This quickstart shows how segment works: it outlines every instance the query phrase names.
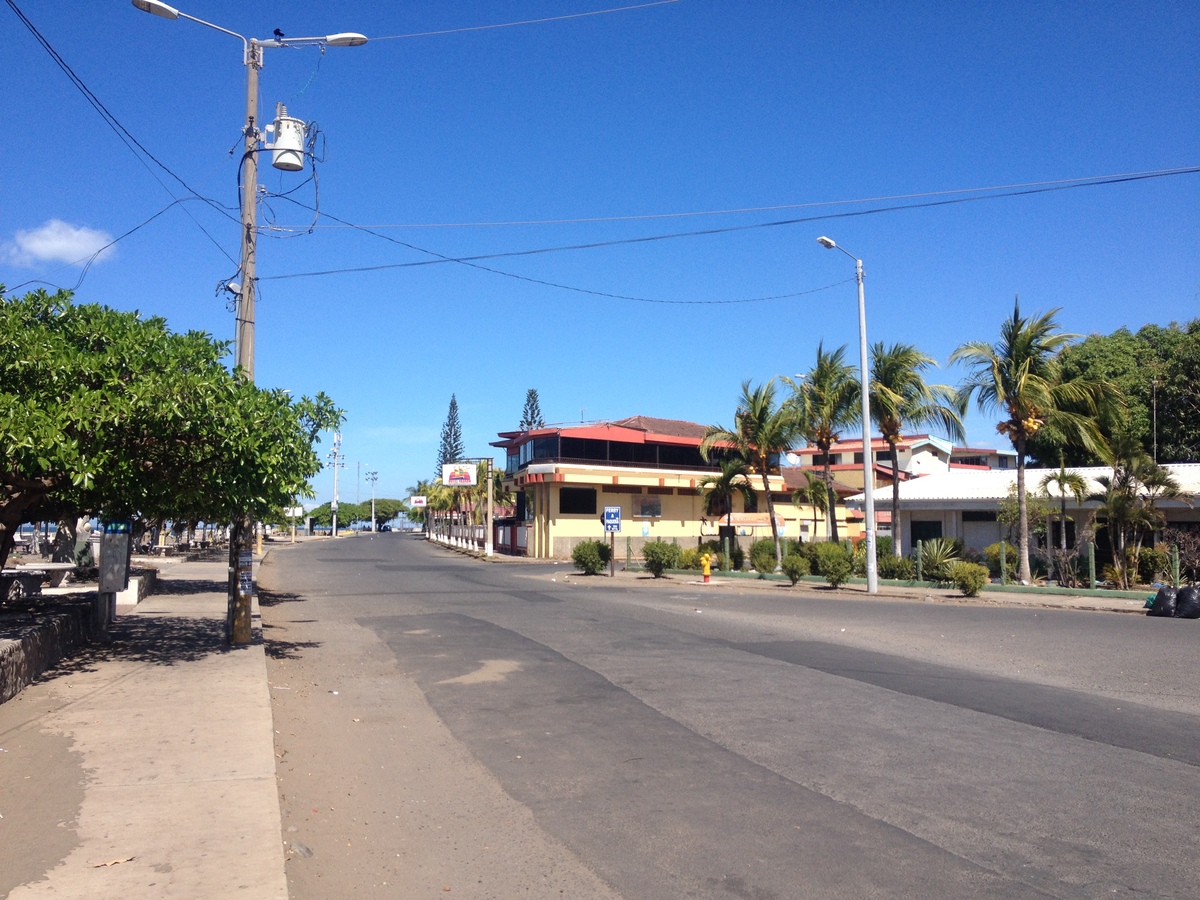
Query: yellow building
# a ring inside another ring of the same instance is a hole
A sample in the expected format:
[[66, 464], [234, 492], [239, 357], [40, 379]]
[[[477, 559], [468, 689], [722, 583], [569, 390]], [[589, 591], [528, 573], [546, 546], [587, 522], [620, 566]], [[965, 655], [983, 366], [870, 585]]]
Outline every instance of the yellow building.
[[[500, 433], [500, 439], [491, 445], [506, 450], [505, 484], [517, 497], [516, 519], [498, 529], [497, 550], [537, 558], [569, 558], [577, 542], [607, 538], [602, 516], [606, 507], [620, 508], [621, 530], [616, 539], [618, 557], [630, 552], [638, 557], [645, 541], [674, 540], [685, 547], [717, 538], [730, 516], [720, 509], [707, 516], [700, 486], [706, 477], [719, 472], [719, 449], [704, 460], [698, 449], [706, 427], [686, 421], [637, 416], [615, 421]], [[813, 540], [812, 507], [796, 507], [778, 467], [768, 476], [780, 535], [792, 539]], [[740, 496], [735, 497], [731, 524], [742, 546], [772, 534], [760, 475], [752, 477], [757, 502], [747, 505]], [[838, 506], [839, 523], [845, 522], [845, 507]], [[825, 537], [824, 523], [819, 521], [817, 539]]]

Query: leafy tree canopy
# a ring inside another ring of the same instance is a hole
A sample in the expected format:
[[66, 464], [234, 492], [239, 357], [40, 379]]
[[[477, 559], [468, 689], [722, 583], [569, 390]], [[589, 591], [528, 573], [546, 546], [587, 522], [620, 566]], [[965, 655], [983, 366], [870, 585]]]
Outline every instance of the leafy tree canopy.
[[74, 305], [69, 292], [38, 292], [0, 299], [0, 563], [7, 558], [16, 529], [36, 512], [71, 510], [120, 518], [137, 516], [223, 522], [245, 512], [260, 517], [300, 496], [310, 496], [308, 480], [321, 469], [313, 444], [320, 432], [341, 423], [343, 415], [325, 395], [294, 401], [281, 390], [260, 390], [221, 364], [229, 345], [201, 332], [172, 333], [164, 320], [93, 304]]

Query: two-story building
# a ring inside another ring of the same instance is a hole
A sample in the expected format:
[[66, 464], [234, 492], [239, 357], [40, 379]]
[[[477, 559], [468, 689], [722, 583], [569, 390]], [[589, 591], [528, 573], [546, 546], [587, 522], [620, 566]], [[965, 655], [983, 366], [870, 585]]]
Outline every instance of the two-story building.
[[[497, 541], [498, 550], [539, 558], [567, 558], [578, 541], [606, 538], [602, 516], [605, 507], [620, 507], [623, 527], [617, 541], [618, 556], [630, 552], [637, 557], [644, 542], [663, 539], [688, 546], [716, 537], [730, 515], [726, 509], [706, 516], [700, 487], [706, 477], [718, 473], [722, 451], [717, 447], [706, 461], [698, 451], [706, 426], [687, 421], [637, 416], [609, 422], [584, 423], [499, 433], [501, 440], [491, 443], [506, 452], [505, 484], [516, 496], [516, 517], [501, 528]], [[783, 536], [805, 540], [824, 538], [824, 522], [814, 524], [811, 507], [793, 505], [791, 491], [777, 465], [767, 474], [778, 525]], [[772, 534], [760, 474], [751, 478], [756, 500], [749, 503], [736, 496], [731, 523], [743, 544]], [[839, 522], [845, 522], [845, 508], [838, 505]]]

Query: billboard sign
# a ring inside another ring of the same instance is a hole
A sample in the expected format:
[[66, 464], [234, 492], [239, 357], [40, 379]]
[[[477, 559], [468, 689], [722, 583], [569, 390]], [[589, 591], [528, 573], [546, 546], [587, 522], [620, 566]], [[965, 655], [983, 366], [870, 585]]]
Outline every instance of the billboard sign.
[[427, 505], [427, 497], [424, 495], [414, 495], [409, 498], [409, 505], [413, 508], [425, 508]]
[[460, 462], [443, 465], [442, 482], [444, 486], [459, 487], [476, 486], [477, 482], [477, 467], [476, 463]]

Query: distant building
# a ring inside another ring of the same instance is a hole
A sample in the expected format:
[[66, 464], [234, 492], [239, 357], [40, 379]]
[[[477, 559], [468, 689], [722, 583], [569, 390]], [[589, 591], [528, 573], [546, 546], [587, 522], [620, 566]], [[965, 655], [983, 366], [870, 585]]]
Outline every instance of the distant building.
[[[637, 416], [614, 421], [565, 425], [500, 433], [501, 440], [491, 443], [506, 452], [505, 484], [516, 496], [515, 517], [498, 529], [496, 545], [500, 551], [540, 558], [567, 558], [580, 540], [606, 538], [602, 517], [604, 507], [620, 507], [623, 527], [617, 539], [617, 556], [640, 555], [642, 543], [659, 539], [676, 540], [682, 546], [695, 546], [699, 540], [716, 539], [727, 514], [706, 516], [699, 488], [705, 477], [719, 471], [719, 451], [706, 462], [698, 451], [706, 426], [687, 421]], [[791, 500], [791, 489], [777, 465], [768, 476], [778, 524], [784, 537], [808, 540], [824, 538], [824, 522], [819, 520], [814, 534], [812, 507], [796, 507]], [[772, 534], [760, 475], [752, 476], [756, 502], [748, 504], [735, 497], [732, 524], [743, 545]], [[845, 523], [845, 507], [837, 506], [838, 523]]]

